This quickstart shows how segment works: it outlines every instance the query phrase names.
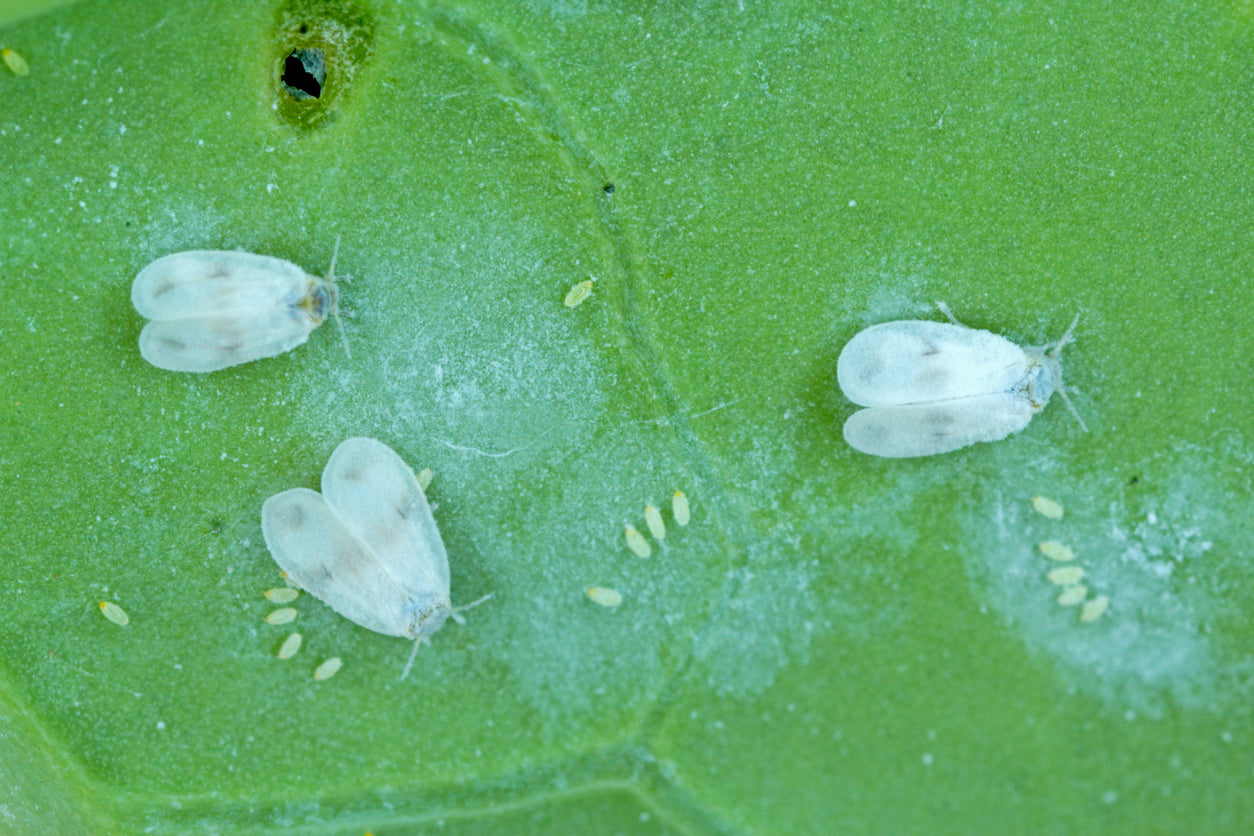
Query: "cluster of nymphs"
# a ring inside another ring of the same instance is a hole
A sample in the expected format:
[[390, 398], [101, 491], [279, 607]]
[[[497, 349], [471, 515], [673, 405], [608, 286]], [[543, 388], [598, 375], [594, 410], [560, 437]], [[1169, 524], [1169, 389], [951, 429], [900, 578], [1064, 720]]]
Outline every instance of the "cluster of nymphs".
[[[427, 469], [417, 476], [393, 449], [372, 438], [349, 438], [336, 448], [322, 474], [322, 493], [300, 487], [271, 496], [262, 506], [261, 523], [267, 547], [291, 584], [312, 594], [358, 625], [380, 633], [416, 641], [401, 678], [408, 674], [419, 643], [466, 607], [452, 608], [447, 554], [424, 492], [433, 475]], [[330, 315], [338, 321], [338, 296], [334, 274], [335, 254], [326, 279], [311, 276], [295, 265], [276, 258], [232, 251], [187, 251], [159, 258], [139, 272], [131, 288], [135, 310], [150, 320], [139, 337], [141, 356], [157, 367], [173, 371], [208, 372], [285, 352], [300, 345]], [[301, 634], [292, 632], [279, 649], [279, 658], [290, 658], [301, 648]], [[318, 666], [313, 678], [326, 680], [338, 670], [342, 661], [334, 656]], [[291, 623], [298, 611], [286, 606], [267, 615], [267, 624]], [[266, 596], [275, 603], [296, 599], [295, 588], [271, 590]], [[114, 604], [101, 604], [104, 615], [119, 624], [127, 616]]]
[[[267, 589], [264, 596], [272, 603], [283, 605], [292, 603], [300, 596], [300, 590], [289, 586]], [[342, 667], [342, 659], [338, 656], [327, 658], [316, 666], [313, 672], [313, 679], [317, 682], [331, 678]], [[292, 632], [282, 642], [277, 652], [277, 658], [284, 660], [292, 658], [302, 648], [303, 636], [298, 632]], [[296, 607], [283, 606], [271, 611], [264, 619], [267, 624], [274, 625], [289, 624], [297, 619], [298, 613]]]
[[[1094, 622], [1105, 613], [1110, 603], [1109, 597], [1103, 594], [1089, 597], [1089, 588], [1083, 581], [1087, 574], [1083, 567], [1072, 563], [1076, 556], [1072, 549], [1057, 540], [1048, 540], [1038, 544], [1038, 549], [1045, 558], [1058, 563], [1067, 564], [1050, 570], [1046, 576], [1050, 583], [1063, 588], [1056, 599], [1058, 604], [1065, 607], [1080, 606], [1079, 619], [1083, 622]], [[1035, 496], [1032, 500], [1033, 508], [1043, 516], [1055, 520], [1063, 518], [1063, 507], [1055, 501], [1042, 496]]]
[[[627, 524], [624, 528], [625, 541], [630, 550], [643, 559], [652, 555], [652, 548], [649, 542], [633, 524]], [[663, 540], [666, 535], [666, 527], [660, 510], [653, 504], [646, 505], [644, 514], [646, 527], [655, 540]], [[686, 526], [690, 519], [690, 505], [687, 497], [681, 490], [675, 490], [672, 499], [672, 518], [677, 525]]]
[[[625, 542], [629, 549], [639, 557], [648, 559], [652, 554], [652, 547], [643, 534], [634, 525], [628, 524], [624, 528]], [[605, 607], [614, 608], [622, 604], [623, 600], [621, 593], [614, 589], [600, 586], [591, 586], [585, 592], [593, 602]], [[644, 516], [646, 529], [657, 540], [663, 540], [666, 536], [666, 527], [661, 510], [650, 502], [645, 509]], [[690, 522], [691, 512], [689, 500], [683, 491], [677, 490], [673, 493], [671, 508], [673, 521], [679, 526], [685, 526]]]

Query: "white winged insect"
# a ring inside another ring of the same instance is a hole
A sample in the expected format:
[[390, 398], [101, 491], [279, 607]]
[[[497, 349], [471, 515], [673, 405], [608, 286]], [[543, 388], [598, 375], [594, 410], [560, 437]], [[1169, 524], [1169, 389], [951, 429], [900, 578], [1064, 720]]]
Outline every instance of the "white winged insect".
[[276, 562], [292, 581], [358, 625], [382, 634], [415, 639], [415, 646], [401, 678], [408, 676], [419, 642], [442, 627], [447, 618], [488, 598], [454, 609], [450, 602], [450, 579], [446, 551], [424, 493], [410, 467], [388, 446], [374, 439], [354, 437], [338, 445], [322, 473], [322, 493], [299, 487], [272, 496], [263, 504], [261, 520], [265, 541]]
[[[192, 250], [163, 256], [145, 267], [134, 279], [131, 296], [135, 310], [150, 321], [143, 329], [138, 340], [141, 354], [150, 364], [169, 371], [210, 372], [258, 359], [278, 355], [301, 345], [329, 314], [339, 323], [338, 291], [333, 270], [340, 245], [338, 237], [327, 278], [312, 276], [293, 263], [278, 258], [239, 251]], [[340, 326], [345, 351], [350, 351]]]
[[863, 453], [886, 457], [911, 457], [945, 453], [977, 442], [998, 440], [1025, 428], [1035, 413], [1042, 411], [1055, 391], [1060, 393], [1080, 424], [1085, 428], [1062, 388], [1062, 375], [1059, 357], [1062, 347], [1071, 342], [1078, 315], [1061, 339], [1045, 346], [1024, 348], [991, 332], [970, 328], [956, 322], [943, 302], [937, 305], [952, 323], [908, 320], [877, 324], [858, 333], [842, 350], [837, 363], [838, 384], [847, 398], [866, 408], [854, 413], [844, 424], [845, 441]]

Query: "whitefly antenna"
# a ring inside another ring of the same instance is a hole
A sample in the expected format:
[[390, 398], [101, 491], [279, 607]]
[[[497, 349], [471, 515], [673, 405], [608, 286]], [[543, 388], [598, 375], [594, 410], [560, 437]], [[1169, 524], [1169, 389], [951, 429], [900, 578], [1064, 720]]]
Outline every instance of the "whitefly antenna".
[[493, 598], [493, 593], [488, 593], [470, 603], [456, 607], [451, 610], [450, 615], [457, 624], [465, 624], [465, 618], [458, 613], [475, 607]]
[[952, 324], [963, 327], [967, 327], [957, 320], [947, 304], [943, 301], [937, 300], [935, 304], [939, 311], [947, 317]]
[[[1060, 370], [1059, 358], [1063, 347], [1075, 341], [1073, 334], [1078, 324], [1080, 316], [1078, 312], [1070, 326], [1059, 340], [1044, 347], [1049, 353], [1049, 357]], [[1068, 409], [1080, 425], [1083, 431], [1087, 432], [1088, 428], [1074, 407], [1067, 394], [1061, 378], [1061, 372], [1059, 371], [1059, 380], [1058, 391]]]
[[[347, 356], [351, 359], [351, 349], [341, 322], [338, 300], [338, 292], [335, 293], [335, 301], [331, 308], [331, 313], [336, 323]], [[332, 285], [336, 284], [335, 267], [338, 256], [338, 251], [340, 246], [341, 236], [337, 235], [333, 251], [333, 255], [326, 280]], [[342, 278], [347, 280], [347, 276]]]
[[406, 679], [414, 663], [420, 645], [426, 640], [426, 636], [420, 636], [414, 641], [414, 645], [400, 678], [402, 680]]

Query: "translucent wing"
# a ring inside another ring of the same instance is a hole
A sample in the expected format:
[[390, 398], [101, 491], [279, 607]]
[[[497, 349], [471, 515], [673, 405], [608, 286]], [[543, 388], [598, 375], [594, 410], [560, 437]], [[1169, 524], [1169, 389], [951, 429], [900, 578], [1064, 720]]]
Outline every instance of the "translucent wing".
[[144, 359], [156, 367], [172, 371], [189, 372], [208, 372], [286, 352], [306, 342], [316, 325], [306, 314], [285, 307], [276, 306], [243, 314], [155, 320], [145, 326], [139, 337], [139, 348]]
[[276, 562], [293, 581], [350, 620], [371, 630], [388, 635], [410, 637], [410, 602], [406, 593], [359, 539], [353, 535], [317, 492], [302, 487], [271, 496], [262, 506], [262, 525], [265, 541]]
[[843, 431], [847, 442], [860, 452], [883, 457], [914, 457], [949, 452], [977, 442], [998, 440], [1027, 426], [1036, 410], [1021, 394], [1004, 393], [930, 404], [868, 408], [854, 413], [845, 423]]
[[412, 601], [419, 625], [416, 635], [432, 632], [440, 626], [449, 610], [450, 579], [446, 552], [426, 498], [411, 468], [387, 445], [369, 438], [349, 438], [336, 448], [322, 474], [322, 490], [327, 502], [344, 523], [375, 555], [383, 569]]
[[159, 258], [139, 272], [132, 286], [132, 303], [140, 314], [152, 320], [140, 334], [141, 355], [154, 366], [172, 371], [208, 372], [285, 352], [302, 344], [325, 317], [326, 295], [321, 283], [291, 263], [275, 258], [240, 252], [218, 251], [188, 251]]
[[163, 256], [145, 267], [136, 277], [132, 286], [132, 304], [141, 315], [152, 320], [180, 319], [252, 312], [260, 308], [297, 304], [315, 280], [295, 265], [282, 259], [242, 252], [222, 251], [189, 251]]
[[873, 326], [857, 334], [842, 350], [837, 363], [838, 382], [845, 396], [858, 405], [873, 407], [928, 403], [966, 397], [1007, 392], [1023, 386], [1028, 359], [1023, 349], [1008, 340], [989, 332], [952, 324], [906, 320]]

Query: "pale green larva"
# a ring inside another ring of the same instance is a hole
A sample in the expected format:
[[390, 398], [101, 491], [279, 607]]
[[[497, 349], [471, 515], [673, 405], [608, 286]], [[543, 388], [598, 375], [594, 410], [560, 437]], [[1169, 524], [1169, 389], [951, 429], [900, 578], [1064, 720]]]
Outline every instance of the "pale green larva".
[[579, 282], [572, 286], [564, 298], [565, 307], [572, 308], [579, 305], [592, 295], [595, 276], [593, 278]]
[[672, 511], [673, 517], [677, 525], [682, 526], [687, 526], [690, 520], [690, 503], [685, 493], [680, 490], [676, 490], [672, 498]]
[[150, 363], [167, 371], [208, 372], [283, 353], [303, 344], [329, 314], [338, 321], [338, 292], [333, 273], [339, 241], [326, 279], [307, 274], [303, 269], [283, 259], [237, 251], [185, 251], [161, 257], [141, 270], [133, 282], [131, 297], [135, 310], [150, 321], [139, 335], [140, 354]]
[[1054, 500], [1038, 495], [1032, 498], [1032, 504], [1035, 511], [1045, 517], [1051, 519], [1061, 519], [1064, 514], [1064, 507]]
[[650, 545], [644, 537], [634, 526], [627, 524], [624, 529], [624, 535], [626, 543], [631, 550], [638, 556], [642, 558], [646, 558], [650, 557], [652, 553], [652, 549]]
[[590, 600], [604, 607], [613, 608], [620, 606], [623, 601], [623, 597], [618, 591], [611, 588], [596, 586], [587, 588], [586, 593]]
[[129, 616], [122, 607], [112, 602], [101, 601], [98, 605], [103, 616], [108, 620], [120, 626], [126, 626], [129, 622]]
[[[382, 634], [415, 639], [415, 654], [419, 642], [439, 629], [448, 617], [458, 618], [450, 602], [450, 578], [446, 551], [423, 490], [411, 468], [387, 445], [369, 438], [349, 438], [335, 449], [322, 474], [322, 494], [306, 488], [292, 489], [268, 498], [262, 508], [262, 532], [273, 558], [292, 581], [358, 625]], [[401, 676], [407, 676], [414, 658], [412, 654]]]
[[316, 667], [313, 673], [313, 679], [316, 681], [324, 681], [334, 676], [340, 669], [343, 663], [341, 657], [331, 657], [320, 664]]
[[645, 517], [646, 525], [651, 535], [656, 539], [661, 540], [665, 538], [666, 532], [665, 525], [660, 511], [656, 506], [649, 504], [645, 510]]
[[978, 442], [999, 440], [1026, 427], [1035, 413], [1043, 410], [1055, 390], [1069, 403], [1063, 390], [1059, 353], [1071, 341], [1079, 316], [1059, 341], [1041, 348], [1023, 348], [997, 334], [964, 326], [954, 320], [950, 323], [910, 320], [889, 322], [867, 328], [853, 337], [841, 352], [837, 364], [838, 385], [848, 399], [865, 408], [848, 417], [843, 430], [846, 441], [857, 451], [883, 457], [915, 457], [950, 452]]

